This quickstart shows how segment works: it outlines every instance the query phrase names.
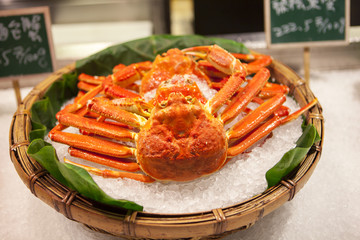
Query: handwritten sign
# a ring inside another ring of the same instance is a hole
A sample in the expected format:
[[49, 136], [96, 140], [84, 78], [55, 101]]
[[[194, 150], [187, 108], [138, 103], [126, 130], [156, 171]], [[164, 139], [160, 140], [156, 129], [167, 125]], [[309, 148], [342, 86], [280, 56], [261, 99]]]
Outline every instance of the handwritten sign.
[[346, 44], [348, 41], [349, 15], [349, 0], [265, 0], [265, 27], [267, 44], [271, 47], [283, 46], [304, 46], [308, 47], [313, 46], [317, 46], [341, 44]]
[[48, 7], [35, 7], [37, 8], [16, 9], [12, 10], [0, 11], [0, 77], [6, 77], [42, 73], [53, 72], [55, 59], [54, 54], [52, 41], [49, 10]]

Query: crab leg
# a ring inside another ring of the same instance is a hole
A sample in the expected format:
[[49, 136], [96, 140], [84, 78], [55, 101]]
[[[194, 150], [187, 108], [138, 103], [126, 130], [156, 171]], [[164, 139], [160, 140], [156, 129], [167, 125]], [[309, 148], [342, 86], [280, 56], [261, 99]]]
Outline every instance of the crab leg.
[[[107, 77], [106, 77], [103, 83], [104, 93], [104, 94], [113, 98], [128, 97], [132, 98], [141, 97], [140, 95], [122, 87], [117, 85], [113, 84], [112, 76], [111, 75]], [[128, 87], [133, 85], [131, 84]]]
[[110, 100], [103, 98], [92, 98], [87, 105], [87, 106], [90, 111], [95, 112], [107, 118], [109, 118], [134, 127], [139, 128], [140, 128], [146, 123], [147, 119], [137, 114], [131, 113], [125, 110], [121, 109], [116, 105], [111, 102]]
[[97, 86], [99, 85], [97, 85], [88, 83], [83, 81], [79, 81], [77, 85], [77, 86], [80, 90], [88, 92], [89, 91]]
[[264, 68], [262, 68], [248, 83], [245, 87], [244, 90], [235, 97], [224, 111], [220, 117], [221, 121], [225, 124], [229, 122], [234, 119], [237, 115], [241, 113], [250, 102], [258, 93], [264, 85], [270, 76], [270, 73], [268, 69]]
[[268, 134], [273, 130], [279, 126], [293, 120], [297, 118], [306, 111], [312, 107], [317, 103], [317, 99], [315, 99], [297, 111], [291, 114], [284, 118], [282, 118], [278, 115], [276, 114], [269, 120], [254, 131], [247, 136], [238, 144], [229, 148], [228, 149], [228, 157], [232, 157], [237, 155], [243, 152], [255, 143], [264, 137]]
[[[285, 86], [287, 85], [282, 85], [274, 83], [271, 83], [267, 82], [263, 88], [260, 91], [257, 96], [264, 99], [269, 98], [277, 94], [278, 93], [283, 93], [287, 94], [289, 91], [289, 87]], [[219, 90], [224, 86], [228, 79], [228, 77], [226, 77], [221, 80], [222, 81], [214, 82], [210, 82], [211, 89], [212, 88], [218, 90]], [[242, 86], [240, 89], [239, 87], [238, 93], [241, 93], [243, 90]]]
[[83, 73], [81, 73], [78, 77], [78, 79], [79, 81], [87, 83], [96, 85], [100, 85], [104, 82], [105, 78], [105, 76], [94, 76]]
[[116, 85], [111, 84], [104, 87], [104, 91], [105, 95], [109, 96], [113, 98], [123, 98], [127, 97], [132, 98], [138, 98], [142, 97], [138, 94], [121, 87]]
[[[88, 100], [94, 97], [100, 93], [103, 89], [104, 88], [100, 85], [92, 89], [88, 92], [82, 96], [75, 102], [68, 107], [67, 106], [66, 112], [70, 112], [71, 113], [76, 111], [80, 109], [85, 106]], [[64, 110], [63, 112], [65, 112]]]
[[315, 98], [309, 103], [300, 109], [293, 113], [282, 119], [282, 124], [288, 123], [289, 122], [297, 118], [301, 115], [306, 111], [312, 107], [318, 102], [317, 98]]
[[281, 119], [280, 117], [275, 115], [275, 116], [262, 125], [260, 127], [250, 134], [238, 144], [234, 146], [228, 148], [228, 157], [233, 157], [243, 152], [250, 147], [255, 143], [264, 137], [268, 134], [274, 129], [280, 125], [281, 125]]
[[136, 149], [128, 147], [118, 143], [98, 138], [90, 136], [76, 134], [58, 131], [54, 131], [49, 133], [50, 140], [57, 142], [69, 145], [69, 146], [77, 148], [102, 154], [120, 158], [124, 158], [131, 157], [135, 156]]
[[212, 98], [206, 103], [205, 108], [212, 114], [213, 114], [218, 111], [220, 107], [226, 103], [238, 89], [241, 85], [244, 80], [244, 77], [242, 73], [235, 73], [235, 74], [231, 76], [227, 82], [221, 90], [217, 92], [213, 98]]
[[258, 95], [261, 98], [265, 99], [273, 96], [277, 94], [278, 93], [282, 93], [287, 94], [289, 91], [289, 87], [285, 85], [275, 84], [277, 83], [271, 83], [267, 82], [264, 87], [263, 87]]
[[230, 129], [227, 134], [229, 140], [241, 138], [248, 133], [253, 130], [258, 126], [272, 114], [281, 107], [281, 106], [286, 100], [286, 96], [282, 94], [278, 94], [267, 101], [262, 104], [243, 118]]
[[257, 54], [248, 54], [232, 53], [232, 55], [239, 59], [241, 59], [247, 61], [252, 61], [249, 63], [245, 64], [248, 72], [248, 74], [252, 74], [258, 72], [261, 68], [266, 67], [272, 63], [272, 59], [271, 56], [267, 55]]
[[241, 62], [228, 52], [216, 45], [211, 46], [204, 46], [188, 48], [183, 50], [186, 54], [196, 56], [201, 58], [205, 58], [210, 63], [217, 69], [222, 72], [230, 76], [228, 80], [223, 87], [215, 96], [206, 103], [205, 107], [209, 112], [213, 114], [218, 111], [219, 108], [238, 90], [245, 79], [246, 75], [247, 75], [245, 66]]
[[[77, 97], [75, 99], [73, 104], [70, 104], [66, 106], [55, 115], [56, 119], [58, 120], [62, 114], [69, 112], [73, 109], [73, 105], [84, 95], [83, 92], [79, 92]], [[83, 107], [79, 109], [73, 112], [77, 115], [79, 116], [83, 116], [90, 112], [85, 108], [87, 107]], [[69, 127], [62, 124], [58, 123], [50, 132], [50, 133], [56, 131], [61, 131]]]
[[58, 112], [57, 112], [55, 116], [57, 120], [58, 119], [60, 115], [68, 112], [72, 112], [77, 114], [78, 115], [84, 116], [87, 112], [86, 107], [83, 107], [79, 109], [74, 111], [74, 107], [73, 105], [77, 103], [80, 98], [84, 95], [83, 92], [79, 92], [76, 98], [75, 98], [73, 103], [71, 104], [66, 105], [65, 107]]
[[99, 122], [104, 122], [108, 124], [114, 125], [122, 128], [130, 129], [130, 130], [134, 128], [126, 124], [110, 120], [103, 116], [99, 116], [95, 119]]
[[[109, 96], [114, 98], [127, 97], [142, 97], [136, 93], [130, 91], [120, 86], [114, 85], [112, 79], [115, 77], [112, 75], [107, 77], [103, 76], [93, 76], [86, 74], [83, 73], [79, 75], [78, 80], [79, 78], [78, 88], [85, 91], [90, 91], [96, 87], [102, 85], [104, 93]], [[114, 74], [118, 74], [122, 71], [120, 67], [118, 67]], [[126, 86], [129, 86], [133, 83], [131, 83]], [[122, 64], [117, 65], [121, 67]], [[127, 68], [123, 65], [124, 67], [122, 68]], [[116, 68], [117, 66], [113, 67]]]
[[[49, 134], [53, 133], [51, 132], [61, 131], [67, 128], [69, 126], [65, 125], [64, 125], [60, 123], [58, 124], [54, 127], [54, 128], [50, 130]], [[81, 117], [87, 114], [88, 112], [86, 108], [84, 107], [80, 109], [73, 114], [74, 115]], [[59, 111], [56, 115], [56, 118], [58, 119], [65, 113], [60, 112]], [[65, 110], [66, 110], [66, 108], [62, 109]]]
[[151, 104], [144, 101], [143, 99], [139, 98], [118, 98], [112, 100], [112, 103], [122, 109], [145, 117], [150, 117], [150, 113], [154, 106]]
[[99, 93], [100, 89], [101, 86], [98, 86], [90, 91], [84, 94], [83, 95], [80, 91], [78, 94], [78, 97], [75, 98], [74, 103], [66, 105], [66, 106], [55, 115], [56, 119], [59, 119], [59, 115], [60, 116], [65, 113], [74, 113], [80, 116], [83, 116], [87, 114], [89, 112], [88, 111], [85, 105], [88, 98], [91, 98]]
[[75, 148], [71, 147], [69, 147], [68, 151], [71, 156], [87, 160], [95, 163], [114, 168], [125, 171], [135, 172], [140, 170], [140, 168], [138, 164], [134, 162], [124, 161], [121, 159], [108, 156], [95, 153]]
[[137, 134], [130, 131], [121, 127], [115, 125], [109, 124], [92, 119], [83, 117], [74, 114], [68, 113], [63, 114], [58, 118], [59, 123], [66, 126], [70, 126], [78, 128], [87, 132], [88, 133], [93, 133], [97, 135], [103, 136], [114, 139], [122, 141], [133, 141], [136, 137]]
[[64, 162], [67, 163], [80, 167], [93, 174], [104, 177], [105, 178], [128, 178], [133, 179], [138, 181], [150, 183], [155, 181], [154, 179], [148, 176], [142, 174], [123, 172], [115, 171], [104, 169], [106, 170], [101, 170], [97, 168], [92, 167], [77, 163], [71, 161], [65, 158], [64, 157]]
[[198, 60], [198, 65], [201, 70], [208, 76], [215, 78], [223, 78], [229, 76], [227, 75], [216, 68], [209, 62], [205, 60], [200, 60], [199, 62]]

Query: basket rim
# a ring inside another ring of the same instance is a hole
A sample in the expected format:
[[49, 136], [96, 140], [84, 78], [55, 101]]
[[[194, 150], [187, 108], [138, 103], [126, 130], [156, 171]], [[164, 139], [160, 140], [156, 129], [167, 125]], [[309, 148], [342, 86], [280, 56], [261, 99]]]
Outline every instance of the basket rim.
[[[19, 175], [25, 184], [34, 195], [71, 220], [79, 221], [103, 232], [119, 236], [148, 237], [169, 237], [165, 235], [148, 234], [140, 230], [150, 226], [156, 228], [155, 233], [160, 234], [158, 228], [180, 230], [173, 237], [189, 237], [188, 227], [199, 228], [199, 231], [191, 232], [192, 236], [214, 235], [221, 234], [238, 229], [245, 229], [251, 226], [259, 219], [281, 206], [287, 201], [292, 200], [296, 194], [307, 182], [315, 168], [320, 158], [323, 143], [324, 129], [321, 104], [317, 103], [307, 115], [307, 122], [314, 124], [321, 138], [312, 153], [308, 153], [296, 171], [292, 173], [282, 182], [251, 198], [233, 205], [206, 211], [176, 214], [155, 213], [139, 211], [118, 211], [114, 212], [112, 208], [108, 209], [100, 207], [61, 184], [46, 172], [42, 168], [37, 162], [29, 157], [26, 152], [28, 146], [29, 124], [31, 129], [30, 110], [33, 103], [42, 97], [44, 93], [51, 84], [61, 78], [62, 74], [73, 72], [75, 68], [75, 62], [57, 71], [51, 76], [35, 86], [22, 102], [13, 117], [10, 128], [10, 156]], [[290, 85], [290, 92], [296, 99], [296, 95], [304, 97], [303, 101], [311, 101], [314, 97], [313, 93], [305, 83], [292, 69], [278, 61], [274, 60], [270, 68], [272, 75], [280, 75], [284, 72], [292, 75], [293, 82], [285, 83]], [[102, 218], [113, 221], [112, 226], [108, 227], [98, 223], [81, 221], [79, 217], [87, 214], [99, 216], [103, 214]], [[16, 127], [21, 127], [26, 131], [16, 134]], [[113, 229], [114, 223], [121, 223], [119, 229]], [[204, 227], [212, 229], [204, 232]], [[244, 216], [249, 218], [244, 220]]]

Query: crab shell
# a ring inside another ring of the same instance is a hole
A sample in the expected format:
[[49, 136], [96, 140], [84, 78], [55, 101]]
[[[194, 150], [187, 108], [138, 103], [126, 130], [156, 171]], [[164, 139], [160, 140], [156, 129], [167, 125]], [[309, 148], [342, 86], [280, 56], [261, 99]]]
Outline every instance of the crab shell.
[[140, 131], [136, 140], [137, 150], [137, 160], [142, 170], [148, 175], [158, 180], [189, 181], [214, 172], [221, 168], [225, 164], [227, 153], [227, 139], [222, 123], [210, 114], [197, 99], [189, 96], [185, 97], [181, 92], [174, 92], [169, 94], [168, 99], [156, 105], [153, 110], [150, 117], [145, 125]]

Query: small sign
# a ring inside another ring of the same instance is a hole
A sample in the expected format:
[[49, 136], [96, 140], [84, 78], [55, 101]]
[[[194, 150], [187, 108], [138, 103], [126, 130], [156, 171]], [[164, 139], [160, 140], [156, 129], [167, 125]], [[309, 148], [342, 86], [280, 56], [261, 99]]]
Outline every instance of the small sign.
[[349, 17], [349, 0], [264, 0], [265, 18], [265, 24], [266, 40], [269, 47], [301, 47], [322, 46], [346, 44], [348, 41]]
[[53, 72], [55, 60], [51, 30], [50, 16], [48, 7], [36, 7], [34, 8], [17, 9], [0, 11], [0, 78], [10, 77], [24, 75]]

